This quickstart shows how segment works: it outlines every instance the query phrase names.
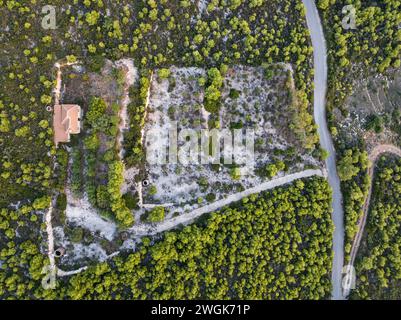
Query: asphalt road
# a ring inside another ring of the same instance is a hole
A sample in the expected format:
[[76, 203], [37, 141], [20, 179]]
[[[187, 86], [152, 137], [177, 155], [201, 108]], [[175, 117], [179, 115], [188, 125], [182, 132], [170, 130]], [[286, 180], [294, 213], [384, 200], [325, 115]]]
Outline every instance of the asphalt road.
[[327, 57], [326, 44], [324, 36], [323, 29], [317, 9], [314, 0], [303, 0], [306, 12], [307, 23], [311, 37], [314, 53], [314, 68], [315, 72], [314, 79], [314, 115], [315, 121], [318, 126], [318, 131], [322, 148], [326, 149], [330, 154], [326, 161], [326, 165], [328, 173], [328, 180], [333, 192], [333, 199], [332, 206], [333, 208], [332, 217], [335, 228], [333, 240], [333, 247], [334, 255], [332, 271], [332, 299], [336, 300], [340, 300], [344, 299], [342, 289], [342, 271], [344, 260], [344, 224], [343, 215], [342, 196], [340, 186], [340, 181], [337, 173], [336, 162], [336, 155], [332, 139], [327, 126], [325, 101], [327, 88]]

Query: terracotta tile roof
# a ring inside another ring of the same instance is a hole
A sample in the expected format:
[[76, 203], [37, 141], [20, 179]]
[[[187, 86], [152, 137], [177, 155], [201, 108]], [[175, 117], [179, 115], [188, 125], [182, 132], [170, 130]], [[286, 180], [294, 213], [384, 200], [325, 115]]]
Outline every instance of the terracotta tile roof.
[[53, 122], [54, 134], [54, 141], [56, 146], [61, 142], [70, 142], [70, 134], [76, 134], [80, 133], [81, 123], [80, 125], [81, 110], [80, 106], [76, 105], [66, 105], [55, 105], [54, 108]]

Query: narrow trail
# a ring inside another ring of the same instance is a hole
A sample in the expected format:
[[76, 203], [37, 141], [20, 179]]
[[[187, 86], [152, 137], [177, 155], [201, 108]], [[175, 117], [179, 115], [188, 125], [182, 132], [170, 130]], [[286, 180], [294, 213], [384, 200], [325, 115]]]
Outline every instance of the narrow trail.
[[60, 100], [61, 84], [61, 75], [62, 77], [61, 67], [59, 63], [56, 63], [55, 66], [57, 70], [56, 75], [56, 85], [54, 91], [54, 95], [55, 105], [59, 105]]
[[180, 225], [186, 225], [191, 223], [196, 219], [206, 213], [214, 211], [248, 196], [254, 194], [281, 186], [292, 182], [298, 179], [314, 176], [325, 176], [325, 172], [319, 169], [314, 169], [316, 170], [309, 169], [265, 182], [255, 187], [247, 189], [241, 192], [230, 195], [225, 198], [187, 213], [160, 223], [155, 226], [143, 225], [137, 225], [128, 230], [136, 236], [145, 236], [157, 234], [174, 228]]
[[[52, 222], [52, 215], [56, 197], [54, 195], [51, 200], [50, 206], [48, 210], [45, 215], [45, 219], [47, 238], [48, 247], [47, 249], [47, 253], [50, 265], [50, 271], [55, 277], [57, 270], [54, 254], [54, 236]], [[58, 62], [56, 62], [54, 66], [56, 69], [56, 82], [55, 87], [53, 91], [54, 97], [54, 104], [57, 105], [60, 103], [61, 87], [61, 80], [62, 74], [61, 69], [63, 65]]]
[[48, 210], [45, 215], [45, 219], [47, 238], [47, 254], [49, 261], [49, 267], [48, 271], [55, 280], [56, 276], [61, 277], [73, 275], [81, 272], [87, 269], [87, 265], [76, 270], [68, 271], [64, 271], [58, 268], [56, 264], [54, 253], [55, 249], [54, 248], [54, 235], [52, 223], [52, 215], [57, 196], [53, 196]]
[[53, 229], [51, 221], [52, 220], [53, 204], [53, 199], [47, 212], [46, 213], [45, 218], [47, 237], [48, 249], [47, 247], [48, 252], [47, 252], [50, 264], [50, 272], [54, 274], [56, 273], [56, 267], [54, 255], [54, 236]]
[[77, 61], [75, 62], [70, 62], [62, 63], [56, 62], [53, 66], [57, 69], [56, 74], [56, 83], [55, 87], [53, 91], [54, 97], [54, 105], [59, 105], [60, 103], [61, 94], [62, 76], [62, 70], [61, 72], [62, 67], [67, 66], [75, 65], [80, 63]]
[[[368, 193], [363, 206], [363, 214], [358, 224], [358, 230], [353, 242], [350, 255], [350, 265], [354, 265], [356, 257], [361, 241], [367, 219], [373, 187], [373, 180], [374, 174], [375, 164], [378, 158], [382, 155], [386, 153], [390, 153], [401, 157], [401, 149], [393, 145], [382, 144], [375, 147], [369, 155], [369, 159], [371, 163], [371, 165], [368, 170], [368, 174], [370, 178], [370, 185]], [[349, 290], [344, 292], [344, 296], [348, 296]]]
[[329, 156], [326, 161], [326, 166], [328, 173], [328, 180], [333, 192], [332, 206], [333, 208], [332, 217], [335, 228], [333, 238], [333, 246], [334, 256], [332, 270], [332, 299], [336, 300], [340, 300], [344, 299], [342, 291], [342, 272], [344, 260], [344, 219], [341, 188], [336, 166], [336, 155], [334, 145], [327, 125], [326, 112], [327, 70], [327, 56], [326, 43], [322, 25], [316, 5], [314, 0], [302, 0], [306, 10], [306, 18], [308, 27], [311, 37], [314, 54], [314, 68], [315, 72], [314, 79], [314, 116], [315, 122], [318, 126], [321, 147], [329, 152]]

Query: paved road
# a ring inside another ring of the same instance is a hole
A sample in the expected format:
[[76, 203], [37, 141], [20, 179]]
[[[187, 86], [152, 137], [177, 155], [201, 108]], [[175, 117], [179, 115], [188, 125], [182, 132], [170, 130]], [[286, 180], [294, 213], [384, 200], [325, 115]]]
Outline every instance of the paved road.
[[318, 12], [314, 0], [303, 0], [306, 11], [307, 22], [314, 50], [314, 66], [315, 74], [314, 83], [315, 87], [314, 92], [314, 115], [315, 121], [319, 127], [318, 131], [322, 148], [326, 149], [330, 154], [326, 162], [329, 183], [333, 191], [333, 201], [332, 205], [333, 209], [332, 217], [335, 228], [333, 242], [333, 247], [334, 255], [332, 271], [332, 299], [336, 300], [340, 300], [344, 299], [342, 292], [342, 271], [344, 259], [344, 226], [343, 217], [342, 196], [340, 186], [340, 181], [337, 172], [335, 151], [332, 139], [327, 126], [325, 101], [327, 88], [327, 60], [326, 45], [323, 30]]

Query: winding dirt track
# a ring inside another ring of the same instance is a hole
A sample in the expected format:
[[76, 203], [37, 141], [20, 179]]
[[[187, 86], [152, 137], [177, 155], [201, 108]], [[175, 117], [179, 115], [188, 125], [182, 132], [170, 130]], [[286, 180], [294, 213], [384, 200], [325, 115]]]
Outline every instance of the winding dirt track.
[[394, 154], [401, 157], [401, 149], [393, 145], [388, 145], [382, 144], [384, 145], [379, 145], [374, 148], [370, 154], [369, 158], [371, 165], [368, 170], [368, 174], [371, 180], [369, 191], [364, 204], [363, 209], [363, 215], [358, 224], [358, 231], [354, 239], [353, 244], [351, 249], [350, 260], [350, 265], [354, 265], [355, 260], [360, 244], [363, 233], [366, 223], [369, 206], [372, 193], [373, 185], [373, 177], [374, 173], [375, 163], [379, 156], [385, 153], [389, 153]]

